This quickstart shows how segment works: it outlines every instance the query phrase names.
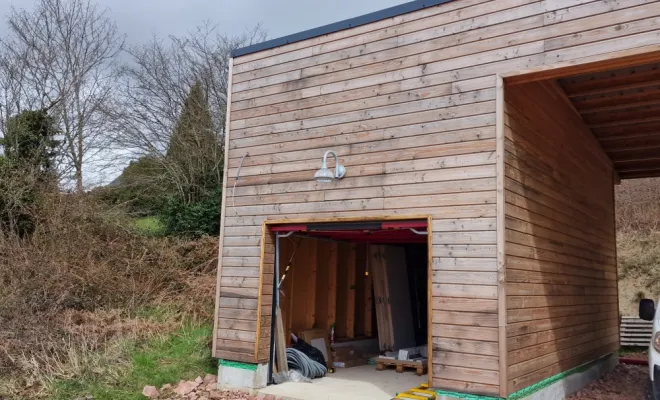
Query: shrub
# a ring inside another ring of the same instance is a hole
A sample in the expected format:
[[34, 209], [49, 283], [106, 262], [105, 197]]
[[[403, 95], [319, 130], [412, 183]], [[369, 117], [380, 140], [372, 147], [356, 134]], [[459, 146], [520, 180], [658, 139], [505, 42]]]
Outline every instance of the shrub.
[[16, 162], [4, 157], [0, 157], [0, 233], [16, 233], [23, 237], [33, 232], [35, 227], [34, 213], [39, 195], [39, 189], [40, 185], [37, 176], [28, 170], [19, 167]]
[[193, 237], [199, 237], [205, 235], [217, 236], [219, 234], [220, 222], [221, 190], [220, 188], [202, 195], [195, 203], [186, 203], [178, 197], [170, 197], [163, 210], [161, 218], [165, 225], [165, 230], [166, 234]]
[[174, 191], [170, 189], [165, 177], [165, 171], [160, 161], [152, 157], [144, 157], [132, 162], [123, 170], [121, 175], [109, 185], [93, 191], [97, 198], [106, 204], [115, 206], [119, 205], [130, 214], [137, 217], [154, 215], [161, 212], [166, 202], [167, 197]]
[[[33, 215], [38, 222], [33, 233], [26, 239], [10, 232], [0, 236], [0, 376], [16, 377], [24, 388], [43, 381], [44, 376], [66, 377], [74, 372], [78, 359], [70, 359], [80, 351], [95, 352], [109, 341], [135, 331], [161, 329], [135, 319], [139, 311], [152, 307], [171, 307], [193, 319], [206, 320], [213, 316], [214, 271], [217, 260], [216, 240], [212, 239], [191, 242], [175, 238], [156, 238], [139, 235], [106, 215], [105, 209], [91, 202], [89, 197], [70, 194], [45, 194], [42, 206]], [[171, 317], [166, 324], [173, 323]]]

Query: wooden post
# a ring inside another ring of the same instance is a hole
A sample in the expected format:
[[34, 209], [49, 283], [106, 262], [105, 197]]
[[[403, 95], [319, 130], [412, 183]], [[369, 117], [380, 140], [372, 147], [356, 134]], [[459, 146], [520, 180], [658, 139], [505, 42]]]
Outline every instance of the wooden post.
[[[265, 250], [267, 245], [266, 240], [268, 234], [268, 228], [266, 224], [262, 222], [262, 230], [260, 254], [259, 279], [258, 287], [257, 312], [255, 342], [255, 363], [259, 363], [259, 351], [261, 336], [261, 326], [262, 308], [264, 292], [263, 289], [264, 283], [265, 255]], [[268, 283], [272, 285], [272, 280]], [[272, 290], [271, 292], [270, 291], [272, 297]], [[272, 242], [271, 247], [272, 249]]]
[[433, 336], [432, 332], [433, 322], [432, 282], [433, 266], [433, 242], [432, 217], [427, 217], [427, 311], [428, 315], [427, 328], [427, 347], [428, 383], [429, 387], [433, 387]]
[[346, 326], [348, 310], [348, 290], [346, 282], [348, 281], [347, 270], [347, 261], [346, 263], [349, 243], [343, 242], [338, 243], [338, 253], [337, 268], [336, 285], [337, 289], [336, 294], [335, 335], [339, 338], [343, 338], [347, 337], [347, 326]]
[[[222, 271], [222, 260], [225, 225], [227, 191], [228, 169], [228, 165], [229, 157], [225, 155], [224, 160], [223, 185], [222, 191], [221, 212], [220, 221], [219, 244], [218, 261], [216, 277], [216, 286], [213, 335], [212, 344], [212, 356], [217, 357], [216, 351], [217, 345], [217, 338], [220, 291]], [[233, 58], [229, 58], [229, 63], [226, 104], [225, 138], [224, 148], [226, 153], [229, 148], [230, 117], [232, 86], [232, 80]], [[257, 356], [258, 348], [255, 349], [255, 359]]]
[[[282, 314], [282, 319], [285, 336], [284, 335], [286, 345], [290, 342], [290, 338], [292, 315], [292, 310], [294, 299], [293, 282], [295, 278], [295, 269], [291, 268], [287, 274], [280, 288], [280, 300], [279, 307]], [[295, 250], [293, 243], [289, 240], [280, 240], [280, 255], [279, 253], [280, 267], [278, 281], [281, 279], [285, 271], [286, 266]]]
[[350, 243], [347, 250], [346, 259], [347, 280], [346, 283], [347, 290], [346, 294], [347, 298], [346, 317], [346, 336], [352, 339], [355, 335], [355, 313], [356, 307], [355, 300], [356, 302], [355, 294], [356, 272], [356, 247], [355, 243]]
[[504, 85], [503, 78], [498, 75], [496, 81], [496, 180], [497, 195], [496, 208], [496, 229], [498, 284], [498, 322], [499, 388], [500, 396], [504, 398], [508, 397], [508, 384], [507, 375], [508, 371], [506, 326], [507, 318], [506, 287], [506, 256], [505, 247], [506, 243], [505, 210], [505, 168], [504, 164], [505, 150], [504, 123]]
[[316, 312], [316, 284], [317, 256], [318, 240], [305, 238], [299, 242], [292, 268], [293, 276], [291, 291], [295, 294], [295, 300], [292, 300], [291, 328], [294, 332], [305, 330], [312, 329], [314, 325]]
[[318, 241], [317, 259], [316, 302], [315, 306], [316, 314], [313, 328], [326, 330], [329, 334], [332, 323], [335, 323], [337, 290], [336, 283], [337, 255], [337, 249], [338, 243], [334, 241]]
[[387, 335], [386, 328], [382, 314], [383, 312], [382, 308], [383, 296], [383, 291], [381, 281], [382, 270], [379, 250], [379, 246], [375, 245], [370, 245], [368, 248], [368, 254], [370, 266], [370, 272], [372, 276], [373, 288], [375, 303], [375, 308], [379, 345], [380, 350], [385, 350], [385, 339]]
[[276, 349], [277, 367], [278, 371], [283, 372], [289, 371], [288, 370], [286, 351], [286, 341], [283, 324], [281, 312], [279, 307], [275, 310], [277, 311], [276, 322]]
[[308, 294], [305, 306], [306, 312], [306, 329], [311, 329], [314, 325], [316, 312], [315, 308], [316, 302], [316, 295], [317, 265], [317, 261], [318, 241], [314, 240], [311, 245], [312, 249], [307, 265], [304, 265], [304, 268], [309, 269], [309, 273], [308, 278], [305, 283], [307, 286], [307, 292]]
[[[373, 335], [372, 327], [373, 315], [373, 289], [372, 276], [371, 272], [368, 268], [369, 259], [368, 246], [363, 248], [364, 255], [363, 260], [367, 265], [359, 265], [358, 274], [364, 281], [364, 290], [363, 295], [364, 309], [363, 322], [364, 326], [363, 330], [365, 336], [370, 337]], [[369, 272], [365, 275], [365, 271]]]
[[331, 244], [328, 263], [328, 281], [327, 292], [328, 306], [326, 328], [327, 332], [330, 333], [331, 327], [335, 323], [336, 317], [337, 293], [337, 284], [338, 252], [338, 242], [332, 242]]

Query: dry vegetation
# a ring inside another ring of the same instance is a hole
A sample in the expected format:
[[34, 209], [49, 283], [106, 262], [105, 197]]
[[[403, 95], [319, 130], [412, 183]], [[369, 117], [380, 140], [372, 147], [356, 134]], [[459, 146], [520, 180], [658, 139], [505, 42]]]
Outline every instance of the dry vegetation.
[[193, 242], [172, 238], [156, 238], [143, 236], [133, 231], [118, 217], [110, 214], [83, 196], [57, 194], [43, 200], [48, 206], [39, 211], [37, 229], [31, 236], [22, 239], [12, 234], [0, 234], [0, 362], [0, 400], [41, 395], [49, 397], [55, 382], [64, 379], [80, 379], [86, 374], [107, 374], [120, 373], [122, 364], [127, 362], [122, 347], [126, 341], [166, 334], [196, 321], [207, 323], [212, 317], [217, 255], [216, 238], [203, 238]]
[[637, 314], [637, 305], [640, 298], [651, 298], [656, 300], [660, 294], [660, 179], [655, 178], [626, 181], [616, 188], [617, 212], [617, 251], [620, 281], [619, 286], [620, 308], [622, 315], [628, 315], [633, 316]]

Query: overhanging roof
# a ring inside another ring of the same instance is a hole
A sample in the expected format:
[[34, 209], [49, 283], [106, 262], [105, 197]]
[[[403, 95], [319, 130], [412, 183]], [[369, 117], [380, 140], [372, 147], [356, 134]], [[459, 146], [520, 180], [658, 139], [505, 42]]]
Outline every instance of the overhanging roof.
[[660, 176], [660, 62], [639, 66], [586, 74], [560, 79], [559, 82], [575, 108], [610, 158], [621, 179], [656, 177]]
[[450, 2], [455, 0], [416, 0], [410, 2], [342, 21], [278, 38], [237, 49], [232, 52], [232, 57], [238, 57], [253, 53], [285, 45], [343, 30], [367, 24], [408, 13]]

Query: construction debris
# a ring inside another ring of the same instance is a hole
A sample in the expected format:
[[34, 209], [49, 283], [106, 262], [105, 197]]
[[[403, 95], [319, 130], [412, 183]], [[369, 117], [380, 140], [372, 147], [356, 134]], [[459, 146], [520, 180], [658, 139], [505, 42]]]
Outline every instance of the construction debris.
[[419, 386], [420, 387], [413, 388], [405, 392], [398, 393], [394, 400], [397, 399], [412, 399], [416, 400], [423, 399], [436, 400], [436, 395], [434, 391], [429, 389], [428, 384], [425, 383]]
[[177, 385], [165, 384], [159, 389], [153, 386], [145, 386], [142, 393], [146, 397], [151, 399], [166, 400], [263, 400], [277, 400], [273, 395], [262, 395], [252, 396], [246, 393], [238, 391], [221, 391], [217, 389], [217, 376], [209, 374], [204, 377], [198, 377], [192, 381], [180, 381]]
[[362, 365], [366, 365], [368, 362], [368, 357], [364, 357], [358, 349], [352, 346], [347, 347], [333, 348], [332, 352], [334, 361], [333, 365], [338, 368], [348, 368]]
[[160, 394], [157, 388], [153, 386], [145, 386], [142, 393], [145, 396], [151, 398], [157, 398], [159, 395]]

